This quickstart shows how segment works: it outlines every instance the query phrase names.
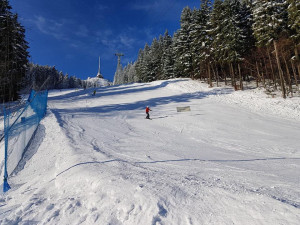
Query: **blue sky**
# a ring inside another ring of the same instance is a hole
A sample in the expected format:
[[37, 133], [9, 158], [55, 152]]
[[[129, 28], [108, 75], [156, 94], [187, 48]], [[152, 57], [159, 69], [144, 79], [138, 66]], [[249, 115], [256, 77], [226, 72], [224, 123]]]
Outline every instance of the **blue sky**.
[[157, 37], [168, 29], [171, 35], [180, 27], [180, 15], [183, 8], [188, 5], [192, 8], [199, 8], [200, 0], [127, 0], [127, 1], [115, 0], [10, 0], [13, 11], [19, 14], [19, 20], [26, 30], [26, 38], [29, 43], [30, 48], [29, 50], [31, 57], [30, 61], [37, 64], [55, 66], [59, 70], [82, 79], [96, 76], [98, 69], [98, 56], [101, 56], [101, 71], [105, 78], [112, 81], [117, 64], [117, 59], [114, 55], [115, 52], [122, 52], [125, 56], [121, 58], [123, 66], [132, 61], [136, 60], [139, 49], [144, 47], [146, 42], [150, 44], [155, 36]]

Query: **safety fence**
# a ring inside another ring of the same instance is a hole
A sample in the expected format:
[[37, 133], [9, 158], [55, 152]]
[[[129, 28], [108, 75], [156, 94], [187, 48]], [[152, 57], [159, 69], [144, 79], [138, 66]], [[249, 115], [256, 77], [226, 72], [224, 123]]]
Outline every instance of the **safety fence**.
[[8, 176], [11, 175], [18, 165], [23, 156], [24, 153], [38, 126], [41, 119], [45, 116], [47, 107], [48, 91], [43, 91], [37, 92], [32, 90], [25, 104], [16, 111], [12, 111], [4, 108], [4, 134], [0, 141], [4, 140], [4, 154], [0, 152], [4, 157], [2, 161], [0, 157], [0, 172], [4, 177], [3, 192], [9, 191], [10, 187], [7, 181]]

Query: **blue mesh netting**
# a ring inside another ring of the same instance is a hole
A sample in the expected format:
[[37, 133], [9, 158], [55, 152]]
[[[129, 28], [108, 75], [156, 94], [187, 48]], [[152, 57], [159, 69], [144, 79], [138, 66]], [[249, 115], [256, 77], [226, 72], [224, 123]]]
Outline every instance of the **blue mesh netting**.
[[[0, 172], [4, 177], [4, 184], [6, 181], [7, 176], [11, 174], [17, 166], [20, 161], [27, 146], [39, 124], [40, 121], [44, 116], [46, 112], [47, 106], [48, 91], [34, 92], [36, 91], [32, 90], [26, 104], [15, 112], [10, 112], [4, 108], [4, 137], [5, 141], [4, 148], [3, 160], [2, 161], [0, 157]], [[2, 149], [1, 147], [1, 152], [3, 152]]]

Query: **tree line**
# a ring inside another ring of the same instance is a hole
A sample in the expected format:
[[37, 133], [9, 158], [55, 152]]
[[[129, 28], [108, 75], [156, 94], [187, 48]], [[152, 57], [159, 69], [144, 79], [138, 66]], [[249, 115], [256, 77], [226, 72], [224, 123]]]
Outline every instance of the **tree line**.
[[74, 76], [70, 76], [67, 74], [63, 74], [63, 72], [59, 71], [54, 67], [56, 66], [43, 66], [35, 64], [30, 63], [27, 65], [27, 69], [25, 75], [23, 79], [23, 86], [35, 89], [36, 90], [41, 89], [39, 88], [46, 89], [58, 89], [77, 88], [82, 87], [83, 83], [83, 81], [79, 79]]
[[151, 45], [145, 44], [144, 48], [139, 50], [138, 56], [136, 61], [117, 71], [115, 75], [115, 84], [119, 84], [135, 82], [149, 82], [160, 79], [166, 79], [182, 77], [204, 80], [212, 87], [214, 83], [225, 82], [226, 85], [231, 85], [236, 89], [243, 90], [245, 81], [256, 81], [256, 86], [263, 86], [270, 93], [280, 89], [283, 98], [299, 92], [300, 68], [300, 0], [215, 0], [213, 4], [210, 0], [201, 0], [200, 9], [191, 9], [187, 6], [182, 11], [180, 21], [180, 27], [171, 37], [167, 30], [165, 34], [153, 39]]
[[[29, 45], [25, 38], [25, 28], [18, 22], [18, 15], [12, 12], [12, 8], [10, 5], [8, 0], [0, 0], [0, 102], [13, 101], [18, 99], [20, 91], [32, 88], [38, 90], [44, 85], [42, 89], [71, 88], [81, 87], [83, 82], [79, 79], [73, 76], [60, 72], [53, 66], [42, 66], [29, 63], [29, 51], [28, 53]], [[46, 79], [48, 83], [45, 83]]]

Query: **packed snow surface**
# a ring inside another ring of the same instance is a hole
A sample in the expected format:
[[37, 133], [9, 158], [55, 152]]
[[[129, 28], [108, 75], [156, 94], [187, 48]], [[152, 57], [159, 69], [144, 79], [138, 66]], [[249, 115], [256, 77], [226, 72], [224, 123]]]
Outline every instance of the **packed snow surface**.
[[[220, 224], [282, 224], [287, 225], [300, 224], [300, 117], [299, 98], [283, 99], [269, 97], [259, 89], [252, 89], [234, 92], [231, 87], [208, 88], [207, 84], [187, 79], [174, 79], [174, 80], [98, 88], [95, 96], [91, 96], [93, 89], [81, 90], [53, 91], [49, 93], [48, 110], [46, 117], [42, 120], [36, 134], [18, 167], [8, 181], [13, 189], [0, 196], [0, 224], [94, 224], [129, 225]], [[191, 112], [177, 112], [176, 107], [190, 106]], [[151, 109], [150, 116], [152, 120], [145, 119], [145, 108], [148, 104]]]

